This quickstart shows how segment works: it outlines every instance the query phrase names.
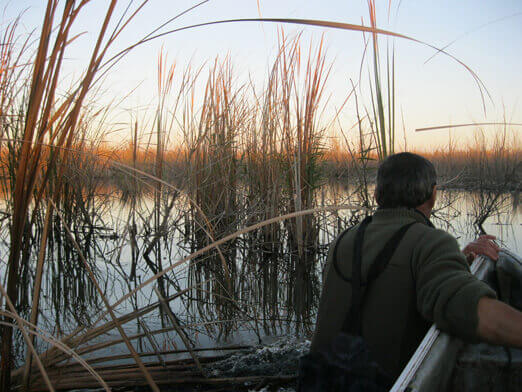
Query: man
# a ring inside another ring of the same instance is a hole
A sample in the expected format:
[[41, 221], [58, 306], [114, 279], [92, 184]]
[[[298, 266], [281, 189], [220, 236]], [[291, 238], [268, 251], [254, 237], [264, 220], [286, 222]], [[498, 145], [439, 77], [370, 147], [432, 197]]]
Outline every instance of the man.
[[[386, 268], [366, 289], [361, 318], [363, 336], [375, 361], [394, 379], [398, 377], [433, 322], [441, 329], [468, 341], [486, 340], [492, 343], [522, 347], [522, 313], [496, 300], [496, 294], [489, 286], [475, 278], [469, 271], [467, 259], [483, 253], [496, 261], [499, 249], [491, 236], [483, 236], [460, 251], [457, 241], [445, 231], [434, 228], [429, 219], [436, 200], [436, 174], [432, 163], [417, 154], [401, 153], [387, 158], [378, 169], [375, 197], [379, 206], [365, 232], [362, 247], [362, 282], [366, 281], [367, 274], [370, 266], [386, 242], [402, 227], [413, 222], [396, 248]], [[330, 250], [322, 295], [319, 307], [316, 328], [311, 347], [312, 352], [326, 346], [339, 333], [351, 303], [351, 268], [356, 226], [340, 238], [337, 249], [337, 268], [331, 268], [333, 256], [333, 245]]]

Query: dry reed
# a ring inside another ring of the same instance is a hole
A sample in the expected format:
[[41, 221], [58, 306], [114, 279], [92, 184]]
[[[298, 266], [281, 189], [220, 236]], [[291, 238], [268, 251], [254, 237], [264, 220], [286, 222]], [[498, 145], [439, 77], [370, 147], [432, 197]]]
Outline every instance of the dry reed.
[[[11, 50], [16, 23], [8, 28], [3, 38], [7, 44], [1, 47], [0, 99], [1, 139], [8, 142], [8, 152], [0, 151], [1, 167], [10, 179], [2, 183], [12, 205], [9, 266], [6, 300], [13, 299], [12, 313], [3, 316], [14, 317], [15, 309], [32, 297], [19, 295], [30, 274], [31, 251], [38, 249], [30, 325], [37, 325], [45, 265], [57, 248], [59, 257], [76, 264], [64, 273], [90, 279], [87, 296], [93, 298], [96, 291], [107, 309], [101, 316], [61, 338], [82, 355], [124, 342], [130, 354], [120, 356], [133, 359], [136, 364], [121, 368], [105, 367], [99, 371], [111, 386], [146, 380], [153, 390], [158, 390], [157, 382], [173, 381], [162, 372], [172, 364], [165, 361], [153, 335], [177, 331], [199, 371], [184, 363], [174, 382], [222, 382], [197, 378], [204, 373], [204, 359], [196, 356], [187, 328], [204, 327], [208, 333], [227, 334], [239, 325], [239, 320], [247, 320], [259, 335], [257, 319], [261, 319], [266, 332], [277, 331], [277, 319], [305, 332], [311, 324], [319, 291], [320, 273], [325, 257], [323, 235], [332, 236], [327, 213], [346, 209], [366, 213], [373, 207], [368, 192], [373, 159], [386, 157], [394, 148], [395, 107], [394, 60], [387, 55], [386, 89], [379, 66], [378, 34], [420, 42], [403, 35], [377, 28], [374, 1], [369, 1], [371, 27], [323, 21], [283, 19], [243, 19], [212, 22], [146, 35], [136, 46], [179, 30], [222, 23], [253, 21], [301, 24], [372, 33], [373, 47], [373, 120], [368, 137], [363, 124], [371, 115], [361, 117], [355, 93], [359, 144], [355, 149], [328, 151], [320, 116], [329, 69], [321, 41], [304, 56], [298, 38], [291, 40], [281, 34], [279, 53], [271, 69], [266, 87], [260, 92], [248, 84], [236, 86], [230, 59], [215, 62], [210, 67], [200, 108], [195, 107], [194, 98], [201, 69], [183, 74], [173, 102], [169, 100], [175, 84], [175, 69], [161, 53], [158, 63], [158, 99], [153, 137], [145, 149], [139, 149], [138, 122], [133, 123], [131, 145], [121, 161], [99, 158], [105, 153], [99, 145], [90, 145], [81, 128], [88, 123], [84, 105], [100, 71], [107, 72], [133, 45], [103, 63], [108, 48], [147, 1], [142, 2], [130, 16], [121, 18], [112, 33], [107, 32], [117, 1], [110, 1], [91, 59], [80, 82], [65, 98], [56, 98], [61, 66], [70, 39], [69, 31], [85, 3], [67, 2], [53, 34], [58, 1], [49, 0], [25, 101], [8, 94], [20, 79]], [[93, 268], [101, 252], [96, 251], [97, 233], [106, 228], [97, 225], [101, 204], [97, 199], [101, 179], [112, 177], [116, 171], [121, 173], [120, 186], [128, 186], [131, 208], [115, 259], [118, 272], [126, 284], [123, 296], [111, 305]], [[355, 173], [361, 192], [361, 205], [328, 205], [317, 190], [325, 179], [324, 166], [337, 166], [351, 162], [351, 166], [331, 170]], [[58, 345], [50, 348], [39, 358], [34, 355], [42, 377], [47, 377], [43, 365], [50, 367], [54, 378], [73, 365], [62, 363], [73, 353]], [[12, 323], [2, 322], [2, 388], [9, 388], [12, 364]], [[170, 300], [191, 296], [186, 312], [197, 310], [199, 323], [183, 323], [170, 307]], [[151, 331], [140, 317], [160, 307], [173, 326]], [[132, 341], [147, 337], [159, 362], [146, 367], [141, 358], [152, 354], [134, 348]], [[138, 292], [156, 282], [158, 303], [139, 308]], [[512, 158], [503, 151], [495, 156], [500, 171], [513, 169]], [[132, 247], [130, 269], [119, 262], [127, 235]], [[114, 310], [129, 298], [134, 298], [134, 310], [118, 318]], [[149, 210], [136, 190], [139, 185], [152, 190], [152, 206]], [[122, 338], [100, 343], [93, 340], [116, 327]], [[181, 289], [177, 267], [188, 264], [188, 288]], [[174, 128], [180, 128], [185, 146], [168, 146]], [[35, 370], [27, 353], [23, 384], [31, 388], [31, 370]], [[136, 319], [139, 332], [130, 337], [122, 325]], [[86, 171], [85, 187], [75, 187], [74, 172]], [[488, 93], [474, 72], [466, 65], [456, 60], [468, 70], [482, 92]], [[91, 385], [93, 377], [77, 370], [84, 385]], [[59, 387], [70, 387], [75, 379], [65, 378]], [[33, 227], [38, 227], [38, 240], [31, 239]], [[112, 320], [102, 325], [96, 325], [109, 314]], [[23, 369], [12, 372], [19, 382]], [[142, 282], [137, 278], [141, 270], [147, 278]], [[20, 325], [21, 333], [36, 333]], [[7, 113], [14, 114], [12, 122], [6, 123]], [[170, 253], [176, 244], [182, 252]]]

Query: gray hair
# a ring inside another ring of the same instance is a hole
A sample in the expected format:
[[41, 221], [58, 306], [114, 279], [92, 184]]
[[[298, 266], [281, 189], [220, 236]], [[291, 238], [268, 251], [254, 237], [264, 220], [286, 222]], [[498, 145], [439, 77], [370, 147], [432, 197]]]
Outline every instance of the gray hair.
[[423, 204], [431, 198], [436, 184], [436, 172], [432, 163], [424, 157], [411, 153], [405, 152], [392, 155], [385, 159], [378, 168], [375, 195], [379, 207], [384, 208], [406, 207], [415, 208]]

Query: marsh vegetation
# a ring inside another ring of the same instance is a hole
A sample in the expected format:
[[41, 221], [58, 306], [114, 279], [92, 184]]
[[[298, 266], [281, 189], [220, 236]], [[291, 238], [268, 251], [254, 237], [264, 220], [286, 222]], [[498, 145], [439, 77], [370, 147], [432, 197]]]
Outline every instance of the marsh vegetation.
[[[0, 184], [2, 199], [0, 210], [2, 325], [1, 390], [17, 384], [31, 390], [77, 387], [147, 385], [155, 391], [161, 383], [192, 382], [211, 383], [205, 376], [205, 365], [224, 355], [224, 343], [258, 340], [277, 334], [309, 335], [313, 327], [328, 246], [341, 229], [354, 224], [375, 208], [372, 192], [376, 164], [395, 150], [394, 61], [388, 54], [381, 73], [378, 40], [380, 35], [370, 1], [371, 27], [350, 28], [368, 32], [369, 62], [372, 72], [370, 105], [361, 104], [356, 85], [345, 96], [357, 113], [356, 127], [343, 129], [336, 116], [326, 119], [330, 65], [322, 38], [307, 49], [301, 47], [300, 38], [280, 35], [279, 48], [263, 84], [237, 82], [232, 58], [219, 59], [201, 66], [178, 69], [163, 51], [157, 58], [157, 103], [150, 114], [151, 122], [143, 124], [137, 119], [127, 124], [129, 138], [123, 147], [103, 144], [104, 128], [110, 108], [99, 110], [95, 104], [99, 76], [114, 64], [103, 59], [134, 14], [124, 14], [113, 29], [115, 0], [109, 3], [91, 58], [78, 82], [65, 92], [59, 89], [62, 63], [68, 45], [76, 39], [68, 34], [85, 3], [49, 1], [39, 39], [17, 35], [18, 18], [4, 27], [0, 49]], [[462, 150], [450, 143], [448, 149], [429, 154], [440, 174], [444, 196], [436, 218], [459, 235], [475, 235], [450, 226], [456, 222], [480, 232], [492, 222], [510, 225], [519, 205], [521, 157], [520, 141], [507, 123], [499, 128], [497, 139], [490, 145], [478, 134], [475, 144]], [[332, 142], [331, 132], [340, 136]]]

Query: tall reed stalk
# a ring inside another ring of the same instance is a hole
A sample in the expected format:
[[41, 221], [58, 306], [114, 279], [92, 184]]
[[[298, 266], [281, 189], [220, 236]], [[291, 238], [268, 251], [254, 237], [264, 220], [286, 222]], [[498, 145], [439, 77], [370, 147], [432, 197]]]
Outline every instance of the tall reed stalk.
[[[302, 72], [299, 42], [282, 43], [290, 46], [281, 51], [279, 68], [282, 91], [281, 95], [283, 104], [283, 153], [287, 161], [288, 211], [290, 212], [313, 208], [316, 204], [315, 192], [320, 180], [320, 162], [323, 150], [322, 132], [318, 119], [321, 108], [321, 100], [329, 71], [325, 66], [325, 59], [322, 39], [314, 53], [311, 46], [307, 58], [306, 66]], [[316, 278], [318, 229], [314, 216], [303, 216], [287, 222], [290, 253], [289, 266], [291, 270], [289, 288], [292, 292], [289, 296], [289, 307], [295, 314], [298, 329], [310, 320], [319, 289]]]
[[[58, 0], [49, 0], [45, 12], [40, 36], [32, 65], [27, 102], [23, 110], [23, 130], [20, 136], [22, 142], [17, 153], [17, 164], [11, 180], [14, 187], [12, 194], [13, 205], [10, 230], [10, 249], [8, 261], [7, 286], [7, 295], [16, 308], [18, 304], [20, 261], [24, 245], [24, 235], [28, 222], [30, 205], [38, 206], [44, 194], [51, 175], [56, 171], [60, 179], [77, 131], [77, 126], [83, 104], [104, 56], [111, 44], [122, 31], [117, 29], [106, 39], [107, 32], [117, 0], [112, 0], [107, 7], [90, 61], [81, 79], [73, 90], [62, 99], [56, 93], [60, 78], [60, 73], [67, 46], [74, 41], [74, 37], [70, 37], [71, 28], [86, 2], [82, 2], [77, 5], [73, 2], [66, 2], [61, 10], [62, 14], [55, 27], [56, 14], [60, 9]], [[12, 327], [4, 325], [2, 329], [2, 347], [0, 369], [0, 389], [8, 391], [11, 387], [11, 370], [13, 365], [12, 348]], [[58, 149], [54, 154], [44, 154], [44, 143], [55, 145]], [[54, 190], [58, 196], [61, 190], [59, 185]]]
[[[248, 224], [273, 218], [283, 213], [283, 198], [281, 191], [284, 181], [282, 174], [284, 166], [282, 151], [283, 140], [281, 125], [281, 95], [279, 66], [277, 60], [271, 69], [266, 87], [256, 103], [255, 110], [251, 115], [244, 133], [242, 144], [245, 150], [243, 164], [245, 168], [247, 220]], [[242, 299], [251, 304], [254, 310], [260, 305], [263, 330], [267, 333], [277, 330], [277, 320], [281, 314], [280, 293], [285, 285], [281, 281], [285, 269], [280, 265], [284, 252], [284, 231], [280, 224], [274, 224], [253, 232], [248, 236], [247, 249], [242, 257], [245, 261], [241, 274], [246, 278], [240, 279], [240, 291], [251, 295], [243, 295]]]
[[[205, 219], [210, 223], [210, 230], [217, 239], [238, 229], [237, 208], [238, 201], [237, 138], [242, 126], [242, 110], [240, 92], [234, 89], [232, 77], [232, 66], [227, 58], [221, 63], [216, 59], [209, 72], [197, 127], [198, 136], [194, 140], [192, 160], [194, 179], [190, 184], [189, 190], [191, 197], [199, 207], [200, 211], [193, 210], [191, 214], [198, 226], [205, 227]], [[225, 320], [232, 320], [237, 310], [231, 299], [235, 298], [236, 254], [234, 241], [222, 250], [222, 256], [216, 253], [195, 264], [190, 279], [197, 283], [207, 279], [206, 292], [198, 290], [196, 295], [201, 301], [198, 306], [212, 302], [219, 317]], [[191, 230], [196, 248], [202, 248], [209, 244], [210, 239], [204, 231], [194, 226]], [[209, 308], [205, 310], [208, 315], [212, 314]], [[226, 325], [224, 331], [231, 330]]]
[[377, 152], [379, 159], [381, 160], [394, 153], [395, 141], [395, 52], [393, 48], [390, 59], [388, 36], [387, 38], [386, 55], [386, 71], [385, 76], [382, 75], [380, 57], [379, 36], [377, 32], [377, 21], [375, 0], [368, 0], [368, 4], [371, 28], [374, 30], [371, 32], [372, 42], [372, 52], [373, 56], [372, 73], [369, 79], [370, 90], [371, 94], [372, 115], [371, 127], [375, 136]]

